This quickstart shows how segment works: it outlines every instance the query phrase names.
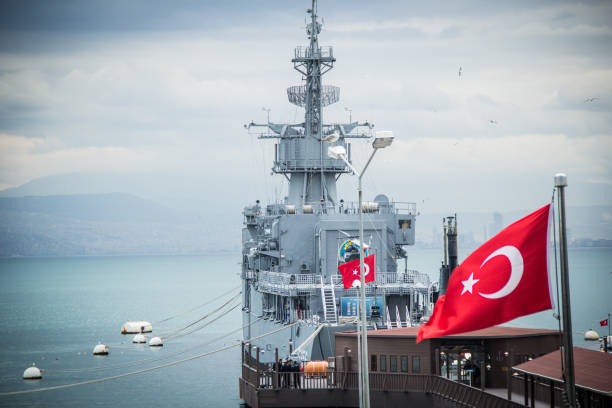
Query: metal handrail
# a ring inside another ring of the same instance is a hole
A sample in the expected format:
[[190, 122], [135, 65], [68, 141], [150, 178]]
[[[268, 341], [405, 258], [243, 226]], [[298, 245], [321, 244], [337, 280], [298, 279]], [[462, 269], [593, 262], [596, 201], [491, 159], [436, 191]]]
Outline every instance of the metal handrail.
[[325, 302], [325, 298], [324, 287], [323, 276], [321, 275], [318, 277], [320, 278], [320, 282], [321, 298], [323, 304], [324, 320], [327, 321], [327, 310]]
[[[291, 274], [282, 272], [264, 271], [260, 271], [258, 280], [260, 286], [265, 285], [269, 285], [281, 287], [298, 286], [306, 286], [311, 285], [315, 288], [319, 288], [323, 285], [320, 274]], [[414, 287], [420, 289], [426, 290], [430, 284], [430, 279], [428, 275], [414, 270], [409, 271], [391, 272], [377, 272], [374, 284], [377, 285], [400, 284]], [[333, 286], [343, 286], [341, 275], [332, 275], [331, 278]], [[422, 286], [415, 286], [420, 283]]]
[[313, 53], [310, 47], [306, 46], [297, 46], [294, 50], [294, 58], [298, 59], [305, 58], [333, 58], [333, 46], [323, 46], [316, 48]]
[[[513, 408], [523, 406], [516, 402], [485, 392], [477, 388], [433, 374], [396, 373], [384, 372], [369, 372], [370, 389], [375, 391], [398, 392], [423, 392], [432, 394], [444, 399], [450, 400], [463, 406], [471, 407], [484, 406], [493, 406], [501, 408]], [[279, 372], [271, 365], [266, 370], [256, 370], [252, 368], [245, 362], [243, 366], [243, 378], [260, 391], [266, 391], [277, 392], [284, 389], [301, 391], [329, 389], [354, 390], [358, 388], [359, 373], [352, 371], [338, 371], [330, 370], [320, 373], [290, 372]]]
[[[358, 214], [359, 204], [355, 201], [347, 201], [340, 204], [318, 203], [306, 203], [312, 205], [313, 211], [318, 214], [324, 213], [329, 214], [349, 214], [354, 215]], [[371, 214], [416, 214], [416, 203], [410, 202], [389, 202], [391, 203], [379, 205], [377, 210], [365, 213], [366, 217]], [[286, 214], [285, 206], [281, 205], [271, 205], [266, 208], [266, 215], [282, 215]], [[298, 208], [297, 214], [302, 211]]]

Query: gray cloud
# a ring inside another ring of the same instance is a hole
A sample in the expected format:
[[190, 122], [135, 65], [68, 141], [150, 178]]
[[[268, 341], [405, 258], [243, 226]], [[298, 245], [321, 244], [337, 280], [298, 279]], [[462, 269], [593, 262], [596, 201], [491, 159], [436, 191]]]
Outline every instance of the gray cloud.
[[[341, 102], [325, 110], [328, 121], [347, 121], [346, 105], [353, 110], [353, 117], [373, 121], [379, 129], [394, 129], [399, 142], [378, 159], [367, 178], [371, 188], [403, 200], [431, 197], [429, 209], [447, 207], [444, 191], [456, 193], [452, 206], [467, 209], [510, 209], [534, 207], [549, 195], [552, 173], [570, 170], [572, 182], [612, 184], [612, 89], [612, 7], [608, 1], [577, 4], [570, 2], [479, 2], [408, 4], [402, 1], [364, 2], [322, 2], [320, 9], [326, 24], [320, 43], [333, 45], [338, 62], [324, 81], [341, 87]], [[242, 123], [266, 118], [261, 108], [270, 106], [272, 121], [301, 121], [304, 110], [288, 105], [284, 88], [301, 82], [290, 62], [293, 46], [306, 43], [303, 27], [306, 2], [87, 2], [20, 2], [3, 2], [0, 29], [0, 186], [15, 186], [35, 178], [73, 172], [97, 172], [169, 174], [158, 188], [169, 188], [171, 181], [212, 177], [227, 180], [246, 197], [271, 198], [283, 185], [280, 178], [269, 178], [273, 148], [244, 133]], [[354, 161], [365, 160], [369, 145], [357, 142]], [[343, 178], [342, 195], [351, 196], [352, 181]], [[217, 195], [226, 183], [218, 179], [208, 193]], [[586, 97], [600, 97], [596, 102], [585, 104]]]

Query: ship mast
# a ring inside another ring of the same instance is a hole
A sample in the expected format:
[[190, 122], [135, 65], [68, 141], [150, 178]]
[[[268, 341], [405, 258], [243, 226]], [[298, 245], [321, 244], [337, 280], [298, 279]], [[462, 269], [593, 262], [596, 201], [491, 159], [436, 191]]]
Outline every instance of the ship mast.
[[[304, 59], [296, 58], [292, 60], [295, 69], [306, 76], [306, 110], [305, 114], [306, 134], [310, 135], [314, 138], [318, 135], [322, 135], [322, 103], [321, 99], [322, 87], [322, 67], [327, 68], [328, 71], [333, 68], [333, 64], [335, 60], [331, 54], [324, 60], [321, 54], [321, 49], [318, 44], [318, 34], [320, 33], [321, 27], [317, 20], [317, 5], [316, 0], [312, 0], [312, 8], [306, 11], [311, 14], [311, 21], [307, 26], [307, 34], [310, 39], [309, 55], [312, 57]], [[323, 148], [324, 143], [319, 143], [320, 151], [320, 188], [322, 201], [327, 201], [327, 192], [325, 188], [324, 165], [323, 159], [324, 155]], [[301, 69], [306, 68], [306, 73]]]
[[[331, 46], [319, 46], [318, 37], [323, 25], [318, 21], [317, 0], [312, 0], [312, 7], [307, 10], [309, 21], [306, 25], [306, 33], [310, 44], [305, 47], [299, 46], [295, 48], [292, 60], [295, 69], [300, 73], [306, 84], [288, 87], [287, 92], [289, 102], [305, 109], [304, 122], [295, 124], [277, 123], [257, 124], [253, 122], [245, 126], [249, 129], [253, 127], [266, 127], [268, 132], [259, 134], [260, 139], [275, 138], [279, 140], [275, 147], [275, 158], [273, 172], [284, 175], [289, 181], [289, 193], [287, 199], [287, 204], [295, 205], [299, 213], [307, 205], [321, 204], [333, 206], [337, 202], [336, 181], [340, 174], [352, 172], [341, 159], [332, 159], [327, 156], [327, 149], [332, 144], [344, 146], [349, 153], [350, 162], [350, 144], [344, 139], [351, 138], [370, 138], [373, 125], [366, 123], [324, 124], [323, 119], [323, 108], [339, 101], [340, 88], [334, 86], [321, 84], [323, 75], [332, 69], [336, 60]], [[361, 127], [367, 127], [367, 133], [357, 131]]]

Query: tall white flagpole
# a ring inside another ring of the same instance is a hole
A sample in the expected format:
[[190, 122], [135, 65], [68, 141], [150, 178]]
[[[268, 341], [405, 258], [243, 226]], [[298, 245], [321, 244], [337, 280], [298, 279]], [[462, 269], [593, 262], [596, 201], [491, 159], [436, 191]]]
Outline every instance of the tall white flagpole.
[[567, 185], [567, 177], [564, 173], [559, 173], [554, 176], [555, 185], [557, 189], [558, 196], [559, 218], [560, 256], [561, 281], [562, 289], [562, 298], [563, 340], [564, 370], [565, 390], [569, 405], [572, 408], [577, 407], [573, 353], [573, 346], [571, 316], [570, 301], [568, 260], [566, 227], [565, 198], [564, 190]]

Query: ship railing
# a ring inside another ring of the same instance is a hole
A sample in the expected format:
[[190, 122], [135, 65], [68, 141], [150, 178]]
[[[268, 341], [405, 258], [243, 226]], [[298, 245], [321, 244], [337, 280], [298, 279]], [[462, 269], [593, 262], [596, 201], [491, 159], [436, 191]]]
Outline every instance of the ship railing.
[[294, 58], [298, 59], [309, 58], [333, 58], [333, 47], [329, 46], [322, 46], [317, 48], [313, 50], [308, 46], [297, 46], [294, 50]]
[[274, 161], [274, 170], [283, 172], [286, 171], [303, 171], [304, 169], [319, 170], [323, 167], [323, 170], [332, 170], [340, 172], [351, 172], [342, 161], [335, 159], [325, 159], [321, 160], [311, 159], [284, 159], [280, 160]]
[[296, 277], [296, 284], [300, 285], [303, 284], [307, 284], [305, 285], [311, 284], [313, 285], [319, 282], [316, 278], [319, 275], [311, 274], [297, 274]]
[[[416, 392], [429, 393], [455, 404], [468, 407], [493, 406], [501, 408], [517, 408], [523, 406], [518, 403], [484, 391], [478, 388], [433, 374], [419, 373], [389, 372], [369, 372], [369, 379], [370, 390], [388, 392]], [[291, 392], [298, 391], [333, 389], [348, 390], [355, 390], [359, 388], [359, 372], [329, 369], [321, 372], [284, 372], [277, 369], [276, 365], [272, 363], [262, 366], [253, 365], [243, 362], [242, 373], [242, 379], [260, 392], [267, 391], [273, 392], [275, 397], [279, 391], [287, 390]], [[308, 399], [308, 394], [300, 394], [304, 398]], [[298, 403], [293, 406], [303, 406]]]
[[[376, 272], [375, 284], [382, 285], [403, 284], [421, 286], [421, 285], [426, 289], [430, 284], [430, 279], [428, 275], [414, 270], [407, 270], [409, 271], [387, 272]], [[335, 286], [342, 286], [343, 284], [341, 275], [332, 275], [332, 281]]]
[[[292, 274], [280, 272], [264, 271], [260, 271], [258, 279], [259, 290], [267, 292], [289, 295], [311, 294], [321, 289], [320, 275], [316, 274]], [[428, 275], [414, 270], [409, 271], [391, 272], [377, 272], [375, 282], [367, 286], [367, 292], [370, 294], [378, 294], [384, 291], [387, 293], [403, 293], [410, 289], [425, 290], [430, 286], [430, 279]], [[341, 275], [331, 275], [332, 283], [336, 291], [344, 291], [345, 296], [353, 291], [357, 293], [357, 289], [343, 289], [343, 284]]]
[[300, 309], [299, 311], [294, 309], [291, 314], [292, 319], [290, 320], [293, 322], [300, 320], [304, 320], [304, 321], [312, 319], [312, 314], [310, 310]]
[[395, 208], [395, 213], [398, 214], [416, 214], [416, 203], [406, 202], [394, 202]]
[[[416, 204], [409, 202], [391, 202], [386, 204], [382, 203], [368, 202], [363, 203], [364, 214], [416, 214]], [[308, 206], [310, 212], [317, 214], [341, 214], [356, 215], [360, 212], [358, 202], [343, 202], [338, 204], [324, 203], [313, 203]], [[269, 205], [266, 210], [267, 215], [282, 215], [294, 213], [300, 214], [305, 212], [300, 208], [291, 207], [292, 212], [288, 211], [287, 206], [281, 205]]]

